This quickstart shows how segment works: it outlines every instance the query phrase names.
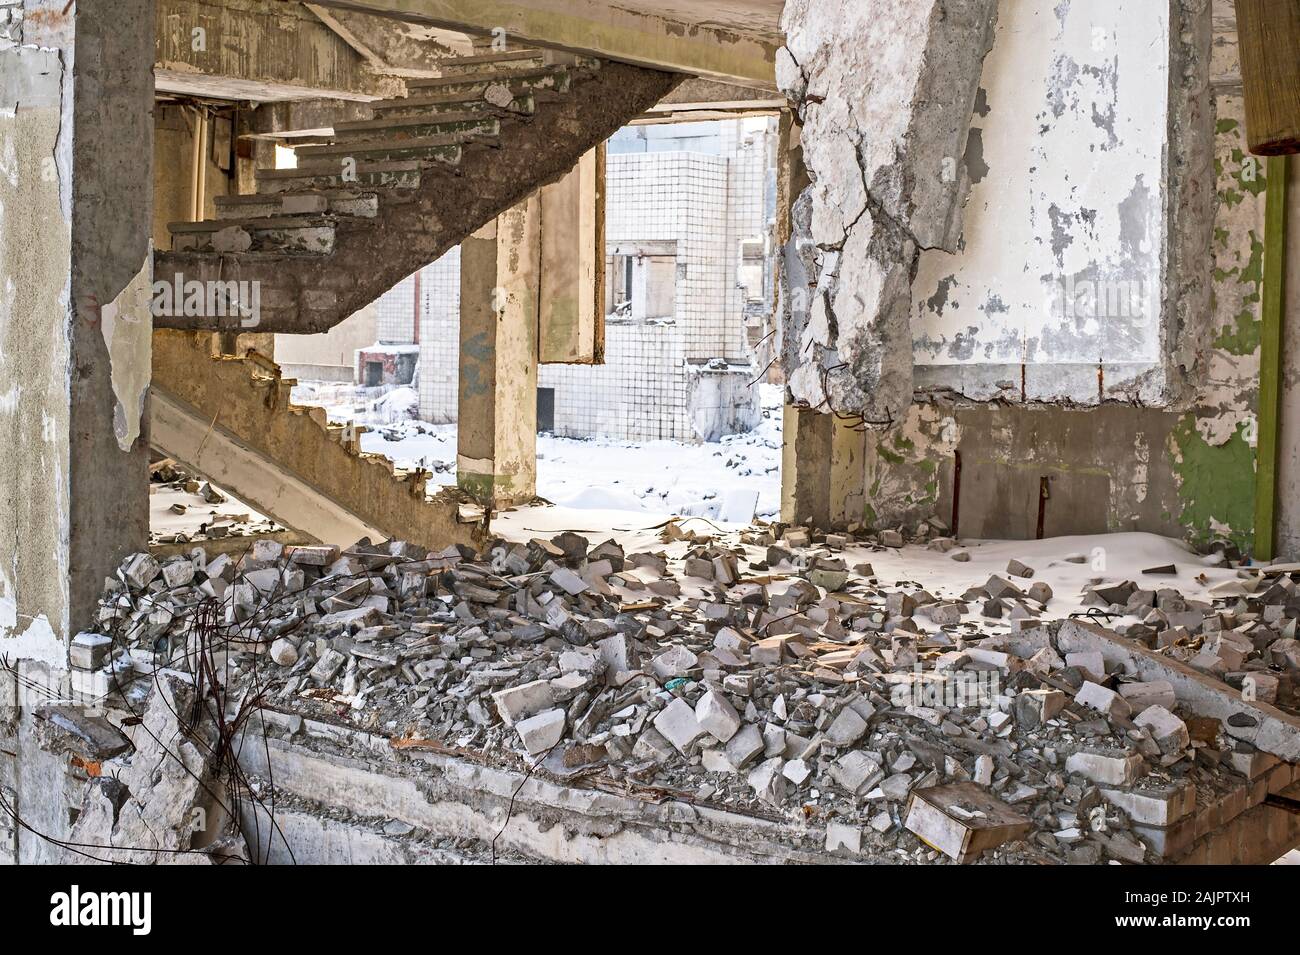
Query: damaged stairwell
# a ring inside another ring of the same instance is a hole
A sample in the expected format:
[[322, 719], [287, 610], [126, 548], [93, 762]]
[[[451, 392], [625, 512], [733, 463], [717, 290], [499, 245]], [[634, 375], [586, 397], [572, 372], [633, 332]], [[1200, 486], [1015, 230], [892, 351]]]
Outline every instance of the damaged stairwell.
[[[534, 50], [444, 60], [442, 77], [408, 81], [408, 96], [370, 103], [373, 119], [338, 124], [329, 142], [299, 148], [297, 169], [259, 169], [256, 195], [232, 197], [217, 204], [223, 219], [172, 223], [173, 249], [155, 256], [155, 274], [181, 282], [248, 283], [257, 290], [256, 327], [260, 333], [314, 333], [330, 329], [542, 187], [565, 176], [583, 156], [631, 120], [657, 103], [681, 81], [680, 75]], [[215, 330], [250, 326], [245, 314], [207, 315], [173, 306], [155, 319], [155, 327]]]
[[379, 538], [400, 537], [434, 549], [458, 543], [479, 547], [486, 532], [480, 509], [462, 505], [464, 497], [450, 487], [430, 494], [425, 473], [397, 471], [390, 459], [360, 452], [358, 428], [329, 423], [323, 408], [294, 405], [289, 399], [295, 380], [282, 378], [278, 365], [253, 352], [246, 358], [210, 358], [205, 334], [158, 330], [154, 339], [151, 397], [151, 441], [157, 447], [311, 540], [346, 544], [363, 537]]

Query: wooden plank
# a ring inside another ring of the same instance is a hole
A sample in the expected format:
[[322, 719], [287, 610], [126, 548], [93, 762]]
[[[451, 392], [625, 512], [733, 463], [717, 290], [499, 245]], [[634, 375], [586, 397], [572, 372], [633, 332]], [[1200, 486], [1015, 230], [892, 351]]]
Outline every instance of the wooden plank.
[[1300, 0], [1236, 0], [1236, 13], [1245, 105], [1248, 149], [1258, 155], [1276, 156], [1300, 153]]

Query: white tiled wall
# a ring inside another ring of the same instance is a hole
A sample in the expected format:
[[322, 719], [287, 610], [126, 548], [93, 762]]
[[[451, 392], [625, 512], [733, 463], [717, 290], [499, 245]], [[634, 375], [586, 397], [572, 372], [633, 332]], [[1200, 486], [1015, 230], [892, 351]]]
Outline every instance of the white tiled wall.
[[555, 434], [573, 437], [604, 435], [632, 441], [671, 440], [691, 440], [692, 434], [687, 413], [684, 338], [680, 325], [673, 323], [607, 324], [606, 361], [604, 365], [543, 365], [539, 370], [539, 388], [555, 388]]
[[419, 378], [420, 412], [422, 418], [437, 423], [455, 421], [457, 412], [457, 385], [459, 338], [459, 285], [460, 251], [457, 246], [423, 270], [421, 282], [423, 313]]
[[414, 283], [412, 277], [408, 277], [383, 294], [376, 302], [377, 319], [376, 330], [378, 341], [385, 344], [398, 344], [414, 342], [414, 321], [415, 315], [413, 299]]

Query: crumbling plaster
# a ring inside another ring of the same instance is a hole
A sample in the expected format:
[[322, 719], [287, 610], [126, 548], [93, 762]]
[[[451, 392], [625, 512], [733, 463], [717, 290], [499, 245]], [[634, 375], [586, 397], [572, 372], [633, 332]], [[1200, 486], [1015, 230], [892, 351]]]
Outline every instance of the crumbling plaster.
[[1014, 3], [1001, 6], [994, 45], [984, 64], [981, 88], [964, 156], [972, 184], [957, 252], [923, 251], [913, 287], [912, 328], [918, 387], [947, 387], [979, 401], [995, 397], [1094, 404], [1109, 398], [1128, 398], [1162, 406], [1176, 393], [1180, 350], [1165, 348], [1164, 272], [1177, 264], [1165, 251], [1171, 229], [1167, 196], [1180, 181], [1168, 173], [1170, 129], [1179, 112], [1170, 101], [1169, 76], [1179, 70], [1183, 58], [1170, 45], [1170, 5], [1144, 0], [1116, 0], [1084, 4], [1065, 2], [1054, 5]]
[[789, 0], [781, 20], [788, 40], [777, 59], [777, 79], [801, 121], [802, 158], [812, 184], [794, 201], [792, 236], [783, 255], [781, 290], [782, 337], [780, 349], [789, 389], [795, 402], [863, 415], [870, 420], [893, 420], [911, 401], [910, 284], [922, 249], [955, 251], [967, 174], [962, 157], [979, 81], [981, 63], [992, 41], [996, 0], [903, 0], [869, 5], [841, 0]]

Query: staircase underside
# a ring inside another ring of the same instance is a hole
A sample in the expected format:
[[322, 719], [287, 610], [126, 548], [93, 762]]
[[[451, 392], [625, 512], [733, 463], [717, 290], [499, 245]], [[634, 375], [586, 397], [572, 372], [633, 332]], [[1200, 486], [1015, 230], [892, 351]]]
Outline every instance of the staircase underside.
[[406, 276], [434, 260], [536, 190], [565, 176], [583, 155], [666, 96], [683, 78], [679, 75], [608, 62], [563, 94], [539, 93], [536, 113], [526, 117], [502, 108], [499, 134], [491, 144], [473, 140], [461, 144], [457, 163], [423, 167], [417, 188], [383, 188], [377, 217], [340, 217], [333, 221], [333, 240], [326, 251], [155, 252], [156, 281], [255, 282], [260, 285], [260, 308], [255, 323], [239, 316], [169, 315], [155, 317], [155, 328], [229, 330], [308, 334], [326, 331], [369, 303]]

